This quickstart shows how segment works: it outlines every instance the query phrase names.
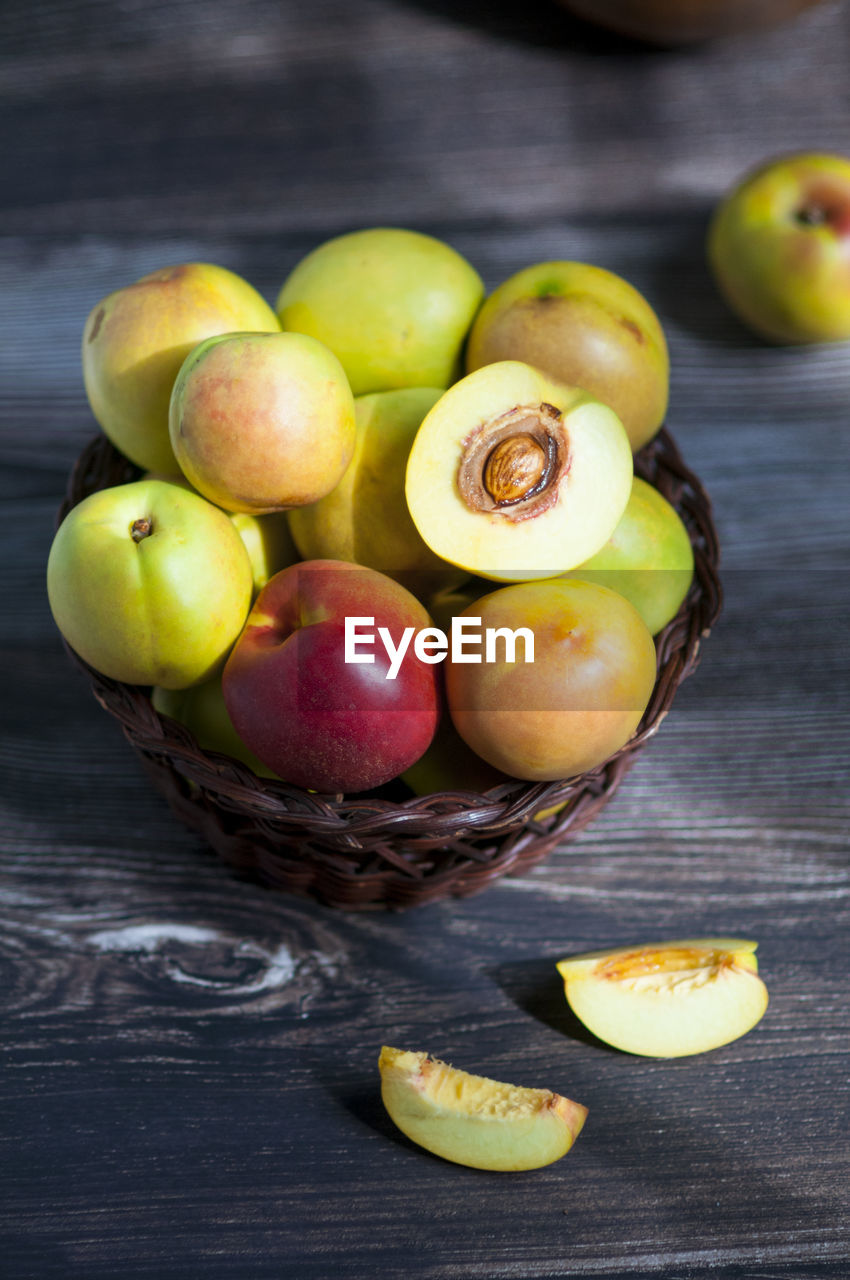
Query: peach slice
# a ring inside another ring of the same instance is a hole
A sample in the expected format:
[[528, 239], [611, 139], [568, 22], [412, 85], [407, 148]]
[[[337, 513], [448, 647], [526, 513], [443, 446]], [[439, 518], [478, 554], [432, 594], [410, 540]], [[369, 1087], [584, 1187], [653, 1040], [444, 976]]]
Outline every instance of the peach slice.
[[567, 1001], [578, 1018], [597, 1038], [628, 1053], [657, 1057], [679, 1057], [706, 1051], [733, 1041], [752, 1029], [764, 1015], [768, 1002], [768, 991], [757, 973], [756, 942], [736, 938], [706, 937], [595, 951], [563, 959], [556, 964], [564, 982]]
[[517, 1171], [543, 1167], [566, 1155], [578, 1135], [587, 1116], [587, 1108], [549, 1090], [516, 1086], [468, 1073], [422, 1053], [383, 1046], [379, 1060], [383, 1104], [394, 1123], [412, 1141], [444, 1159], [470, 1167], [496, 1171]]

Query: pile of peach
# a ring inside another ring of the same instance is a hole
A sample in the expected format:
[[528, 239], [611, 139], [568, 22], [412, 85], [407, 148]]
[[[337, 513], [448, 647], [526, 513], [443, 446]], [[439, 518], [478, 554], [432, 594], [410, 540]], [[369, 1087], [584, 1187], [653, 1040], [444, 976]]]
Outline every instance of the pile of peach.
[[[106, 437], [141, 471], [141, 479], [93, 493], [72, 509], [57, 532], [47, 565], [48, 594], [55, 621], [71, 647], [103, 676], [151, 688], [155, 706], [190, 726], [202, 747], [228, 752], [266, 774], [321, 792], [363, 792], [401, 775], [416, 792], [485, 787], [504, 777], [554, 781], [593, 769], [626, 744], [641, 719], [656, 680], [654, 637], [678, 611], [692, 582], [693, 558], [689, 536], [673, 506], [633, 472], [633, 454], [658, 432], [667, 408], [669, 369], [665, 335], [650, 304], [627, 281], [598, 266], [558, 260], [526, 267], [486, 296], [477, 270], [449, 245], [415, 231], [379, 228], [345, 234], [318, 247], [291, 270], [272, 309], [249, 283], [225, 268], [196, 262], [159, 270], [110, 294], [93, 308], [82, 334], [83, 373], [91, 408]], [[748, 281], [727, 268], [742, 235], [746, 191], [732, 195], [713, 232], [712, 252], [718, 278], [740, 293]], [[821, 239], [840, 175], [809, 157], [824, 213], [795, 219], [798, 236]]]

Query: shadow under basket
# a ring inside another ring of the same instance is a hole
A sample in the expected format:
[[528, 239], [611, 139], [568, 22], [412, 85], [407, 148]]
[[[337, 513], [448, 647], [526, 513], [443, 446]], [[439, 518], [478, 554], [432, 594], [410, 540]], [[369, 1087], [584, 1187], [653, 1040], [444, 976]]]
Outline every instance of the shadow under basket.
[[[284, 783], [264, 780], [232, 758], [200, 749], [189, 730], [153, 709], [148, 689], [117, 682], [96, 672], [69, 649], [71, 657], [89, 678], [96, 700], [118, 720], [157, 789], [165, 796], [174, 814], [231, 865], [267, 885], [343, 909], [402, 908], [479, 892], [496, 879], [523, 873], [580, 832], [610, 800], [636, 757], [660, 726], [682, 681], [696, 669], [701, 645], [719, 614], [722, 596], [718, 573], [718, 545], [709, 499], [699, 480], [685, 465], [669, 432], [665, 428], [635, 457], [635, 473], [652, 483], [676, 508], [688, 529], [695, 556], [694, 581], [678, 616], [656, 637], [658, 675], [650, 702], [632, 740], [606, 762], [589, 773], [549, 783], [508, 782], [479, 795], [464, 790], [413, 797], [400, 782], [366, 795], [318, 795]], [[59, 518], [90, 492], [134, 479], [139, 472], [101, 435], [84, 448], [71, 474]]]

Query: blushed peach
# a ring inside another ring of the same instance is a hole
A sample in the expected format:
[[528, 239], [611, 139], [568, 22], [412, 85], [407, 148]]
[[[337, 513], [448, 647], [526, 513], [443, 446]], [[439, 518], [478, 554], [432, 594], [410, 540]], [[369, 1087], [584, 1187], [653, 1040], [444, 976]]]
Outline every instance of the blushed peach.
[[513, 662], [504, 644], [497, 651], [497, 661], [460, 662], [450, 659], [446, 664], [446, 696], [453, 723], [468, 746], [494, 767], [514, 777], [534, 781], [555, 781], [594, 769], [627, 743], [638, 725], [652, 693], [657, 672], [654, 642], [640, 615], [627, 600], [605, 587], [575, 579], [553, 579], [504, 587], [476, 601], [460, 617], [481, 617], [481, 627], [506, 632], [527, 628], [533, 634], [533, 661], [528, 661], [528, 643], [518, 638]]
[[347, 379], [336, 357], [316, 339], [293, 333], [260, 334], [244, 333], [212, 338], [198, 345], [185, 360], [176, 379], [170, 403], [170, 437], [175, 456], [188, 481], [209, 500], [231, 512], [265, 513], [317, 501], [338, 484], [351, 458], [355, 437], [354, 401]]

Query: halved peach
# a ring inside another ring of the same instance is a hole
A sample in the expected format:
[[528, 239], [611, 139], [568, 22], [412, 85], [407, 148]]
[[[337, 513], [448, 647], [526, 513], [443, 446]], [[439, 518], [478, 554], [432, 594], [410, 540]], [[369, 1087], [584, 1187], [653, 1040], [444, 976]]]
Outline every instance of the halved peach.
[[478, 369], [449, 388], [426, 415], [412, 444], [407, 465], [405, 491], [410, 514], [421, 536], [438, 556], [471, 572], [496, 581], [526, 580], [564, 573], [591, 557], [609, 538], [627, 506], [633, 477], [632, 452], [626, 432], [615, 412], [579, 388], [558, 383], [531, 366], [515, 361], [504, 361]]
[[421, 1052], [406, 1051], [383, 1046], [379, 1060], [383, 1104], [394, 1123], [410, 1140], [444, 1159], [471, 1167], [495, 1171], [518, 1171], [542, 1167], [556, 1161], [569, 1151], [587, 1118], [587, 1108], [549, 1090], [517, 1086], [470, 1074]]

